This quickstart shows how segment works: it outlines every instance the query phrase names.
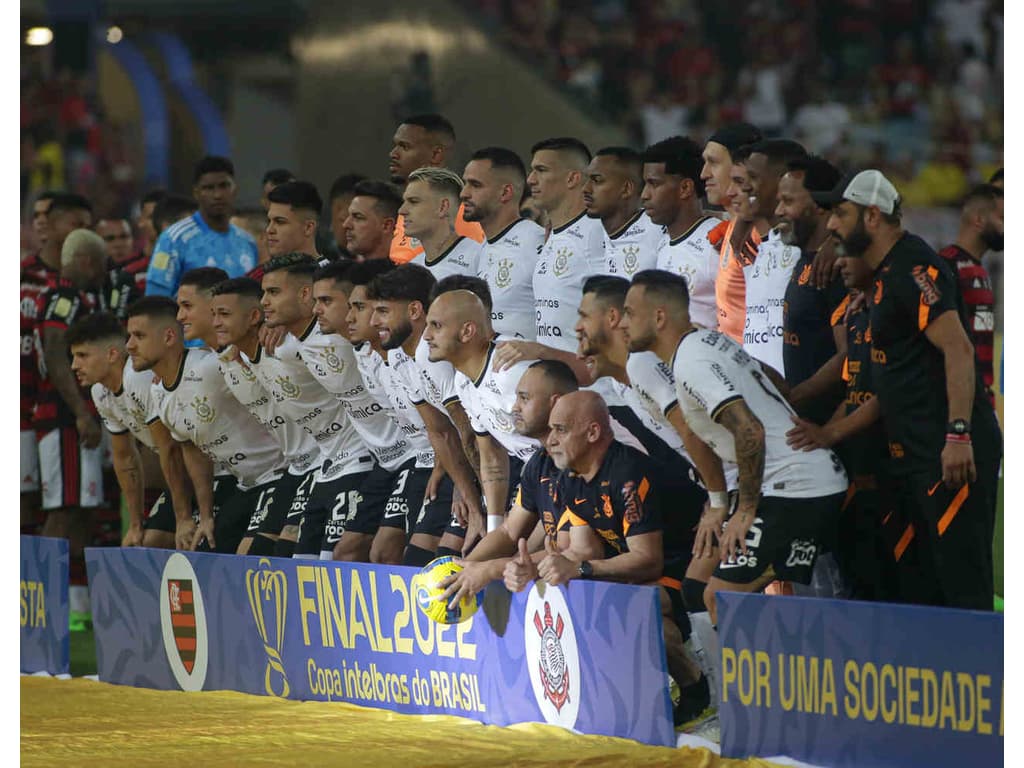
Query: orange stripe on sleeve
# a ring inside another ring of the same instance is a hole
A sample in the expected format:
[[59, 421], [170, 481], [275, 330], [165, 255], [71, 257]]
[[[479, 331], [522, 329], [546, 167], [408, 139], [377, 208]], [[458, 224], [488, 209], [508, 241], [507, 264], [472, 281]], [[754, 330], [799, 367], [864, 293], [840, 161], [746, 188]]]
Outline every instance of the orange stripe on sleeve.
[[[920, 298], [918, 322], [919, 326], [919, 330], [924, 331], [927, 327], [929, 323], [930, 305], [926, 304], [923, 292]], [[930, 279], [934, 282], [938, 275], [938, 270], [934, 267], [928, 267], [926, 272]]]
[[849, 363], [848, 357], [845, 357], [843, 363], [841, 378], [843, 381], [848, 383], [850, 380], [850, 376], [848, 363]]
[[647, 495], [650, 489], [650, 484], [647, 478], [645, 476], [641, 482], [638, 490], [638, 494], [641, 502], [645, 501]]
[[839, 324], [843, 319], [846, 311], [849, 305], [850, 297], [846, 295], [831, 316], [831, 324], [833, 327]]
[[958, 513], [964, 502], [968, 498], [969, 492], [969, 485], [965, 484], [956, 495], [938, 522], [937, 525], [938, 534], [942, 536]]

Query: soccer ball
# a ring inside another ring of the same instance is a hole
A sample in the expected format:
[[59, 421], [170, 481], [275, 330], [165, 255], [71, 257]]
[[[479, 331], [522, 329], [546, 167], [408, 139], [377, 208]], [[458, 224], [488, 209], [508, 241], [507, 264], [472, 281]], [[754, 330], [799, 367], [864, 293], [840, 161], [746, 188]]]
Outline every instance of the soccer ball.
[[454, 609], [449, 608], [446, 602], [440, 598], [445, 590], [439, 586], [447, 577], [462, 570], [462, 566], [451, 556], [444, 556], [435, 559], [422, 568], [411, 580], [416, 601], [420, 609], [427, 617], [440, 624], [455, 624], [467, 620], [476, 612], [479, 604], [479, 594], [462, 598]]

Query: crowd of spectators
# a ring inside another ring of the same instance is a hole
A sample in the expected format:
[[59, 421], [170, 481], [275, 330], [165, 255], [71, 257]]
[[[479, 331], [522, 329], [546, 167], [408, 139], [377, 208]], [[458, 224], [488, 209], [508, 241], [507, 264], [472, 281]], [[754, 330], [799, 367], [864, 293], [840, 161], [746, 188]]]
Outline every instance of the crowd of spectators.
[[742, 119], [763, 127], [767, 135], [791, 135], [810, 149], [844, 165], [886, 168], [909, 206], [956, 205], [971, 183], [982, 180], [1002, 164], [1003, 4], [994, 0], [738, 0], [728, 3], [703, 3], [696, 0], [472, 0], [483, 21], [504, 44], [601, 113], [622, 124], [634, 145], [644, 146], [674, 134], [708, 135], [710, 127]]

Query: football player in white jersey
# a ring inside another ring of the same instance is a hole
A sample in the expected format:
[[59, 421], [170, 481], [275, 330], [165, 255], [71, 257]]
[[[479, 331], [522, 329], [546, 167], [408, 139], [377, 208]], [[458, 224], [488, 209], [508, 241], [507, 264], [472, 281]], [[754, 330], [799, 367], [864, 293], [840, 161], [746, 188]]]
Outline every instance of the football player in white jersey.
[[[366, 286], [366, 297], [372, 306], [371, 324], [378, 332], [382, 350], [386, 352], [386, 365], [378, 369], [389, 384], [388, 394], [398, 412], [427, 434], [435, 456], [435, 474], [426, 493], [427, 501], [419, 520], [411, 520], [409, 530], [412, 535], [405, 560], [409, 565], [424, 564], [436, 554], [459, 554], [463, 546], [463, 532], [451, 524], [453, 485], [463, 500], [479, 497], [476, 479], [464, 451], [458, 430], [447, 413], [447, 402], [455, 398], [452, 392], [446, 398], [439, 387], [430, 386], [448, 375], [439, 364], [428, 379], [416, 355], [425, 327], [431, 292], [436, 283], [429, 270], [417, 264], [405, 264], [376, 278]], [[483, 520], [466, 520], [477, 529]], [[423, 534], [422, 545], [417, 534]]]
[[465, 220], [479, 222], [486, 236], [480, 252], [477, 274], [487, 282], [493, 301], [491, 316], [493, 328], [498, 333], [529, 340], [535, 339], [537, 327], [533, 293], [533, 276], [535, 265], [545, 239], [544, 228], [520, 215], [520, 205], [525, 188], [526, 172], [520, 157], [511, 150], [499, 147], [488, 147], [475, 152], [466, 166], [461, 197]]
[[[320, 333], [313, 311], [313, 277], [318, 263], [308, 254], [293, 253], [274, 257], [264, 265], [262, 305], [267, 326], [288, 331], [283, 340], [272, 351], [262, 343], [252, 358], [243, 353], [243, 358], [275, 399], [284, 415], [312, 434], [319, 445], [323, 464], [314, 482], [313, 491], [299, 520], [294, 557], [332, 559], [334, 548], [341, 537], [346, 519], [356, 514], [363, 499], [359, 489], [372, 467], [372, 458], [337, 397], [323, 387], [306, 365], [301, 352], [312, 337]], [[290, 538], [292, 525], [289, 519], [281, 533], [282, 538]]]
[[423, 167], [410, 174], [399, 213], [403, 220], [406, 234], [417, 239], [424, 249], [409, 262], [427, 267], [437, 280], [451, 274], [476, 274], [480, 248], [479, 242], [456, 233], [455, 224], [463, 183], [458, 174], [445, 168]]
[[132, 304], [128, 309], [126, 349], [136, 372], [152, 370], [160, 380], [151, 387], [154, 409], [174, 439], [182, 444], [184, 463], [193, 487], [201, 518], [191, 545], [195, 548], [205, 545], [216, 552], [245, 554], [252, 537], [253, 522], [261, 519], [286, 464], [272, 435], [231, 395], [220, 372], [216, 356], [207, 349], [185, 348], [177, 317], [181, 309], [172, 299], [151, 295]]
[[[653, 351], [664, 362], [672, 365], [680, 408], [687, 426], [682, 438], [709, 491], [711, 502], [698, 527], [695, 553], [707, 554], [715, 539], [719, 541], [721, 561], [705, 590], [705, 601], [714, 622], [716, 614], [715, 593], [723, 589], [748, 592], [758, 591], [776, 578], [808, 583], [821, 544], [831, 540], [848, 484], [846, 473], [836, 454], [822, 448], [804, 452], [792, 449], [785, 440], [795, 414], [757, 363], [732, 340], [718, 331], [697, 329], [689, 319], [686, 287], [683, 278], [661, 270], [650, 270], [636, 275], [625, 302], [624, 323], [633, 348]], [[726, 523], [727, 505], [722, 460], [735, 461], [738, 467], [738, 501]]]
[[272, 554], [289, 558], [294, 554], [295, 540], [293, 530], [283, 539], [280, 534], [287, 524], [297, 528], [323, 459], [319, 445], [311, 432], [296, 421], [243, 359], [242, 353], [250, 359], [259, 351], [259, 329], [263, 322], [263, 313], [261, 305], [262, 289], [258, 282], [250, 278], [236, 278], [221, 282], [213, 287], [211, 300], [212, 324], [218, 348], [221, 371], [230, 390], [252, 415], [264, 424], [278, 442], [279, 447], [288, 463], [288, 470], [279, 481], [266, 516], [260, 524], [261, 537], [254, 542], [248, 554]]
[[[362, 265], [336, 263], [320, 268], [314, 276], [314, 313], [318, 319], [320, 335], [302, 350], [306, 364], [328, 390], [335, 393], [376, 461], [361, 490], [363, 498], [356, 515], [346, 520], [344, 532], [334, 551], [335, 560], [401, 563], [406, 545], [405, 525], [410, 511], [421, 509], [430, 469], [417, 469], [417, 446], [402, 430], [385, 395], [382, 402], [379, 382], [375, 376], [369, 378], [374, 391], [367, 388], [360, 364], [361, 351], [353, 348], [348, 331], [349, 299], [355, 286], [348, 276], [354, 270], [364, 292], [366, 283], [391, 263], [370, 263]], [[379, 349], [379, 338], [367, 322], [356, 334], [357, 342], [382, 361], [372, 347]], [[401, 527], [380, 526], [385, 517], [389, 520], [401, 518]]]
[[671, 137], [648, 147], [644, 152], [644, 186], [642, 194], [643, 205], [652, 222], [665, 226], [665, 236], [660, 244], [656, 261], [657, 268], [683, 276], [691, 295], [692, 320], [701, 327], [717, 328], [717, 309], [715, 299], [715, 280], [718, 267], [718, 254], [706, 236], [720, 221], [704, 214], [701, 201], [704, 191], [701, 175], [702, 159], [700, 146], [688, 138]]
[[[166, 428], [153, 411], [151, 399], [152, 373], [134, 371], [125, 351], [125, 329], [112, 313], [96, 313], [82, 318], [68, 328], [66, 339], [72, 357], [71, 368], [81, 385], [91, 387], [91, 395], [99, 416], [110, 435], [113, 466], [131, 520], [121, 545], [188, 549], [191, 544], [195, 529], [192, 511], [192, 492], [185, 469], [180, 445], [173, 440]], [[146, 516], [144, 507], [145, 488], [162, 488], [160, 496]], [[138, 442], [158, 454], [159, 471], [146, 462], [139, 450]]]
[[583, 188], [583, 196], [588, 216], [600, 219], [604, 229], [604, 251], [603, 268], [599, 273], [629, 278], [638, 271], [653, 268], [656, 262], [658, 247], [663, 235], [663, 227], [652, 222], [641, 207], [641, 193], [644, 186], [642, 156], [634, 150], [624, 147], [606, 147], [596, 152], [587, 169], [587, 180]]
[[475, 434], [479, 454], [480, 478], [487, 507], [488, 531], [500, 526], [506, 512], [509, 498], [523, 464], [540, 446], [537, 441], [516, 432], [511, 413], [515, 400], [517, 382], [532, 361], [522, 360], [501, 372], [492, 366], [496, 345], [488, 313], [478, 296], [468, 291], [456, 290], [440, 295], [431, 305], [424, 336], [431, 361], [450, 363], [456, 369], [455, 386]]
[[585, 173], [592, 156], [585, 144], [574, 138], [550, 138], [533, 145], [530, 174], [527, 178], [533, 203], [549, 214], [551, 232], [537, 260], [533, 278], [537, 331], [536, 342], [518, 341], [502, 342], [493, 361], [500, 368], [506, 368], [521, 360], [545, 358], [558, 359], [570, 365], [581, 382], [590, 383], [585, 364], [575, 356], [575, 312], [582, 294], [582, 282], [588, 275], [602, 272], [604, 249], [604, 229], [599, 220], [587, 217], [583, 197], [583, 187], [586, 181]]
[[317, 256], [316, 243], [316, 235], [323, 204], [315, 185], [306, 181], [289, 181], [274, 187], [268, 194], [269, 208], [267, 212], [266, 238], [267, 250], [271, 257], [292, 252], [299, 252]]

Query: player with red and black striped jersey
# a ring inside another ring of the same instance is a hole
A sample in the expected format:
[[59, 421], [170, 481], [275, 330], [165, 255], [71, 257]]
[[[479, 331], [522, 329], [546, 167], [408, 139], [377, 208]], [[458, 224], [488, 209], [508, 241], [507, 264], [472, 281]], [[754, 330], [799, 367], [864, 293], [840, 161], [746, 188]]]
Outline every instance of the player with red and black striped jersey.
[[[180, 445], [174, 441], [154, 410], [152, 398], [153, 373], [134, 370], [125, 350], [125, 329], [120, 320], [108, 311], [83, 316], [68, 328], [66, 340], [72, 355], [72, 369], [81, 384], [91, 388], [92, 400], [111, 438], [112, 465], [131, 520], [121, 545], [187, 549], [191, 546], [198, 514], [192, 508], [192, 492], [185, 470]], [[158, 454], [160, 470], [152, 477], [135, 441]], [[159, 497], [148, 512], [143, 508], [146, 488], [160, 489]], [[162, 526], [154, 523], [166, 516], [170, 518], [170, 525]]]
[[[61, 252], [65, 239], [75, 229], [87, 229], [91, 224], [92, 210], [88, 200], [78, 195], [45, 193], [34, 203], [33, 226], [41, 245], [39, 251], [22, 262], [20, 280], [20, 420], [21, 494], [34, 494], [40, 491], [38, 441], [33, 423], [33, 412], [36, 406], [40, 384], [40, 361], [38, 357], [37, 326], [40, 311], [39, 298], [44, 291], [55, 289], [60, 276]], [[23, 513], [38, 506], [38, 499], [33, 496], [23, 497]]]
[[1002, 436], [975, 366], [973, 349], [963, 326], [963, 306], [954, 277], [945, 263], [924, 241], [902, 229], [899, 192], [878, 170], [866, 170], [835, 188], [829, 227], [849, 257], [863, 258], [875, 273], [869, 317], [872, 336], [872, 372], [889, 444], [889, 469], [895, 485], [896, 504], [913, 525], [915, 558], [900, 559], [900, 584], [902, 601], [986, 610], [993, 607], [992, 543]]
[[998, 186], [980, 185], [969, 192], [963, 201], [960, 226], [956, 242], [938, 252], [950, 267], [958, 282], [966, 313], [966, 328], [975, 348], [977, 364], [987, 397], [994, 405], [993, 372], [995, 318], [994, 306], [995, 299], [988, 273], [981, 260], [987, 251], [1003, 251], [1004, 234], [1003, 191]]

